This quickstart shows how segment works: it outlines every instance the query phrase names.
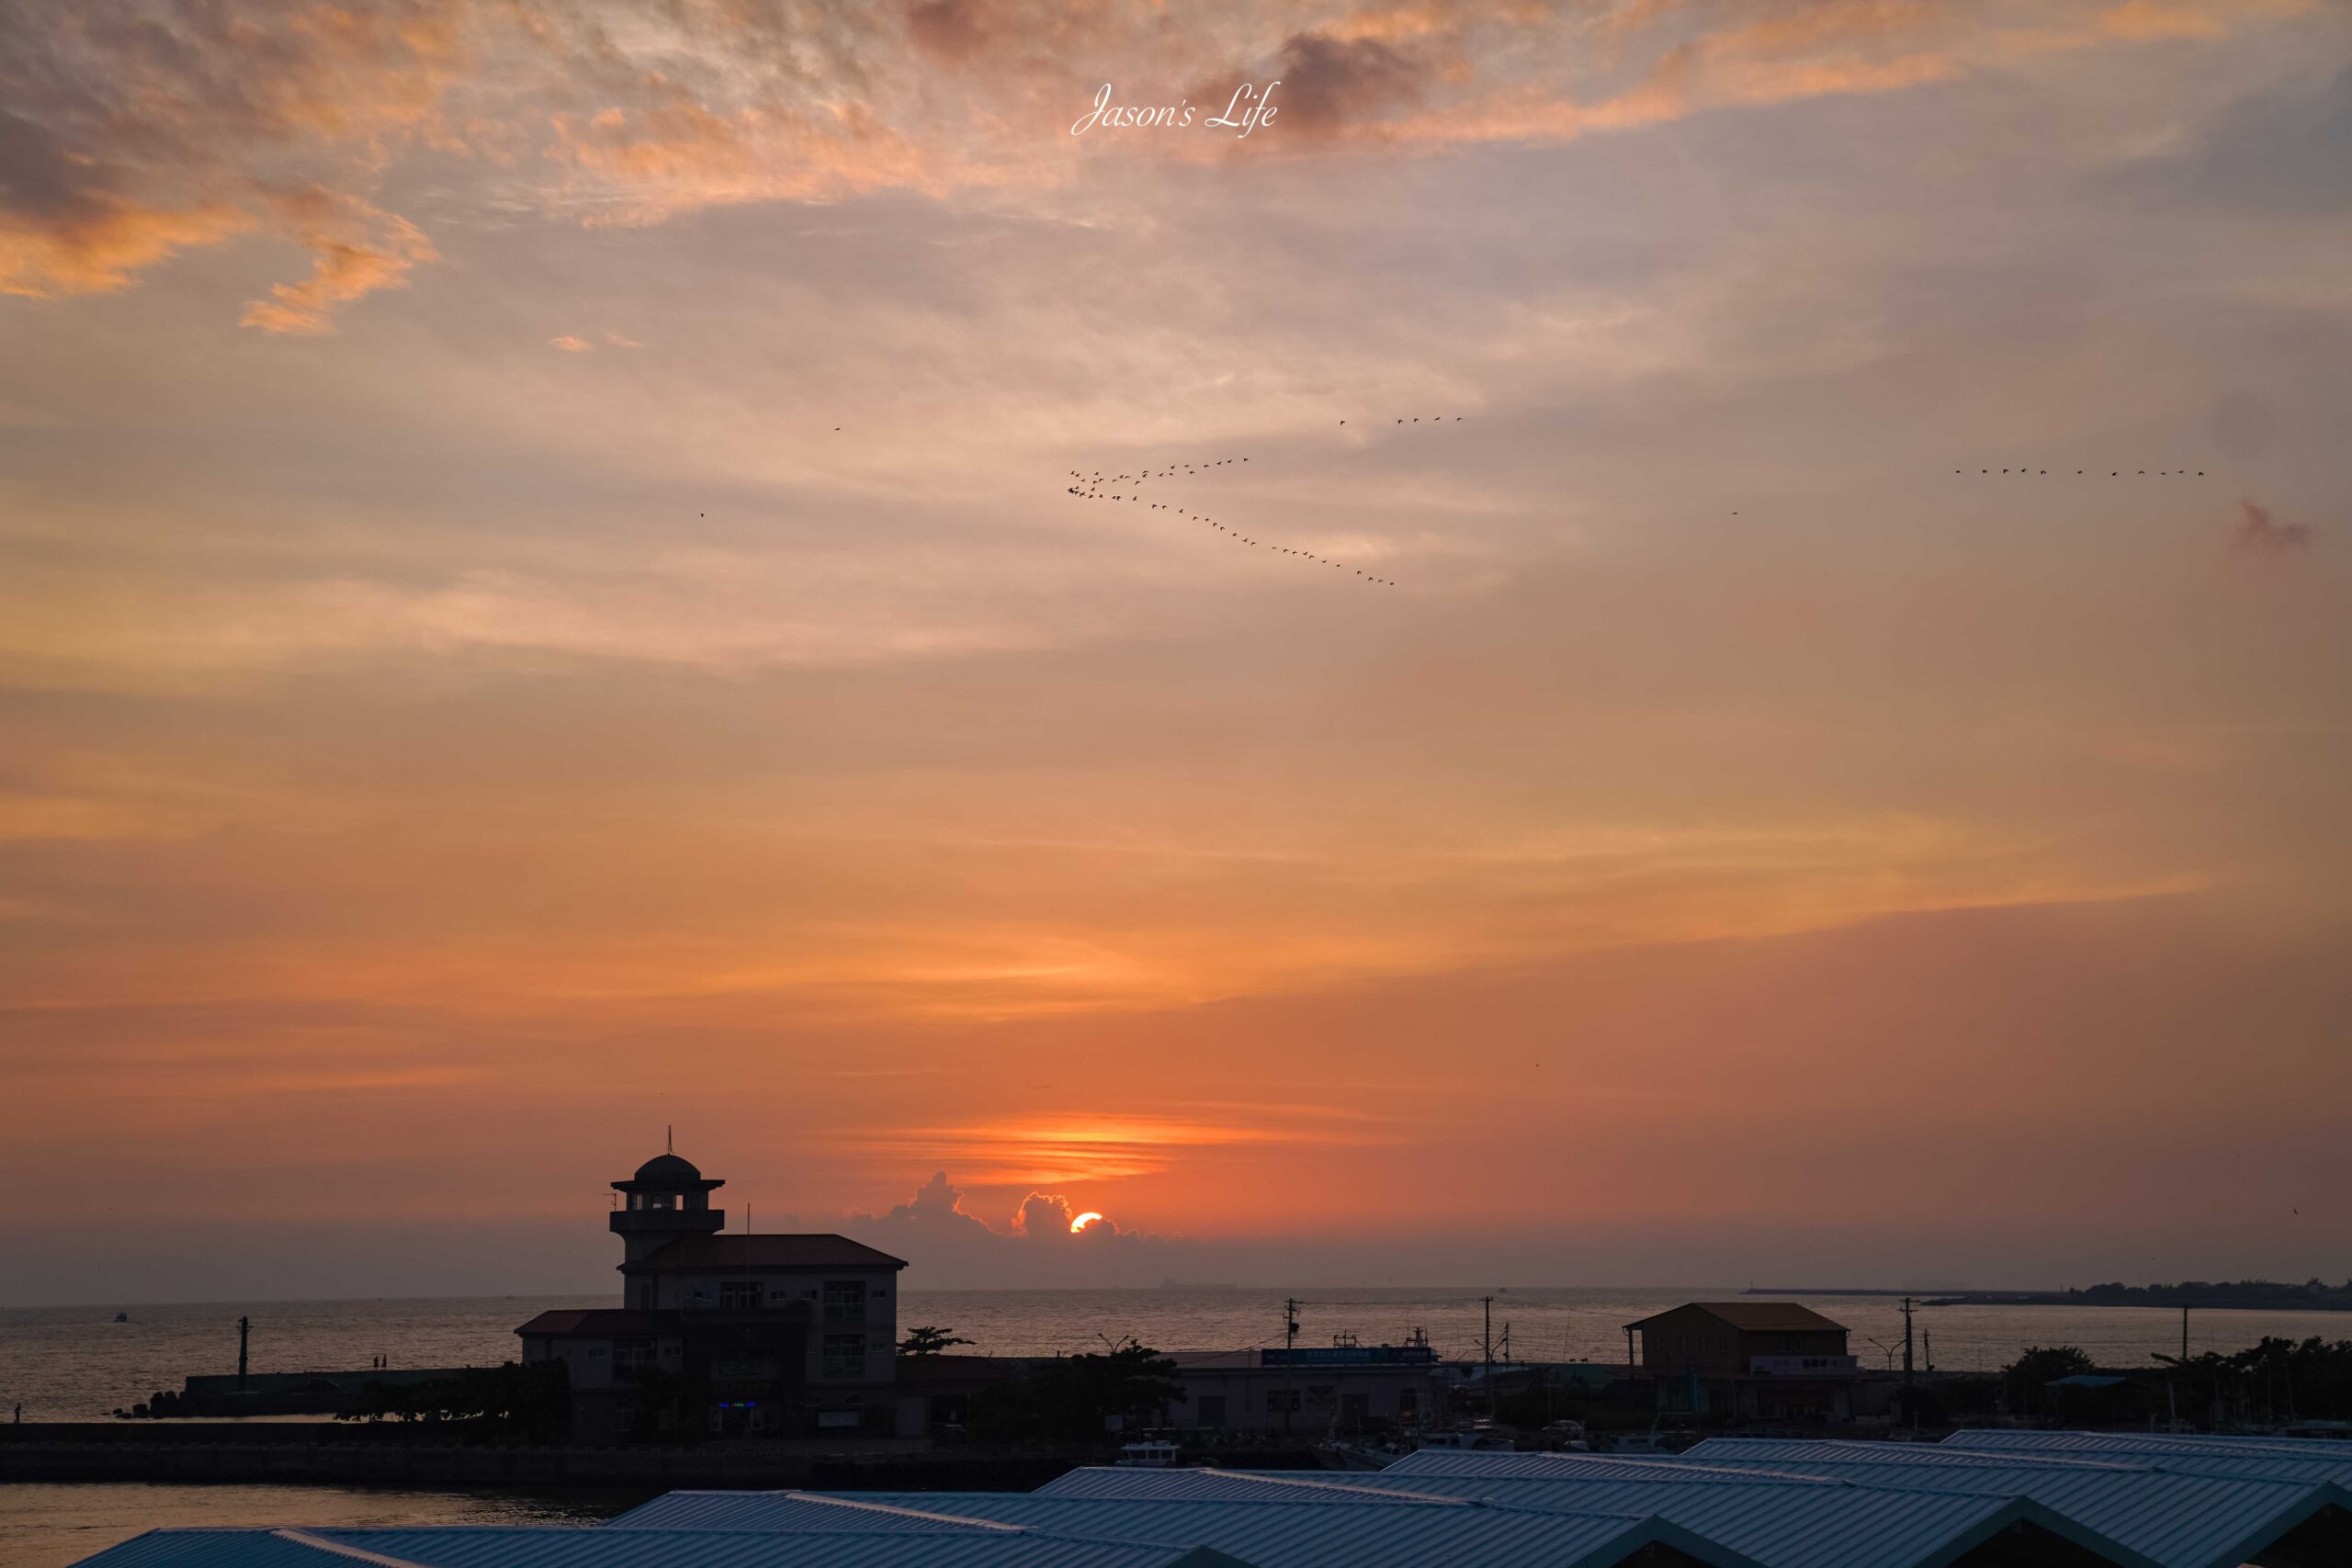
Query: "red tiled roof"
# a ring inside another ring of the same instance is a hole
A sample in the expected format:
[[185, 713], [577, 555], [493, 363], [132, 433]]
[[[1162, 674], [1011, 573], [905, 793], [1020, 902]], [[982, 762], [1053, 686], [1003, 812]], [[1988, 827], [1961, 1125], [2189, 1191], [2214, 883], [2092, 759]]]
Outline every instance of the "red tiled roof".
[[1723, 1303], [1694, 1302], [1637, 1322], [1630, 1326], [1638, 1328], [1680, 1312], [1694, 1310], [1702, 1312], [1744, 1332], [1847, 1332], [1846, 1327], [1799, 1303], [1757, 1301]]
[[830, 1234], [759, 1234], [744, 1235], [716, 1235], [680, 1237], [639, 1262], [621, 1266], [624, 1273], [725, 1269], [904, 1269], [905, 1261], [842, 1235]]

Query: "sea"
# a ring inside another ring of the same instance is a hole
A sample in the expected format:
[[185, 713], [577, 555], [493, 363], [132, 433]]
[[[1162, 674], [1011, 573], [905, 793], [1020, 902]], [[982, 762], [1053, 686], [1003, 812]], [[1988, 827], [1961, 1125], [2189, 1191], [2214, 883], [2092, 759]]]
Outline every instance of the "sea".
[[[933, 1324], [971, 1341], [968, 1353], [1034, 1356], [1097, 1351], [1131, 1340], [1163, 1350], [1230, 1350], [1282, 1345], [1286, 1303], [1295, 1302], [1300, 1345], [1400, 1343], [1419, 1333], [1447, 1359], [1476, 1360], [1489, 1331], [1499, 1360], [1623, 1362], [1627, 1323], [1690, 1300], [1736, 1300], [1741, 1288], [1248, 1288], [1199, 1284], [1138, 1290], [902, 1291], [899, 1327]], [[251, 1319], [251, 1370], [282, 1371], [364, 1368], [379, 1356], [394, 1369], [495, 1364], [516, 1354], [515, 1326], [543, 1310], [613, 1305], [604, 1295], [240, 1303], [0, 1309], [0, 1420], [99, 1421], [193, 1374], [235, 1371], [238, 1316]], [[636, 1498], [325, 1487], [96, 1484], [0, 1486], [0, 1568], [60, 1568], [149, 1528], [176, 1525], [585, 1522], [628, 1506]], [[1917, 1308], [1912, 1319], [1916, 1364], [1943, 1371], [1997, 1370], [2031, 1346], [2075, 1345], [2104, 1367], [2146, 1366], [2182, 1348], [2182, 1314], [2164, 1308], [1969, 1305]], [[2188, 1352], [2233, 1352], [2270, 1337], [2352, 1338], [2352, 1314], [2196, 1310], [2188, 1316]], [[1868, 1363], [1900, 1368], [1904, 1331], [1900, 1297], [1792, 1292], [1772, 1298], [1802, 1301], [1850, 1328], [1850, 1348]]]

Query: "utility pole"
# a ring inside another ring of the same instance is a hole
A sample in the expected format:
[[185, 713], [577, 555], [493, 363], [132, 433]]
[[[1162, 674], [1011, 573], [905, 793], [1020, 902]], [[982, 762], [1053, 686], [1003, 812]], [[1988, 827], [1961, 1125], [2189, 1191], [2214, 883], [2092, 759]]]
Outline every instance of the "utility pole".
[[1906, 1295], [1901, 1304], [1905, 1321], [1904, 1360], [1904, 1385], [1906, 1392], [1906, 1404], [1913, 1382], [1914, 1367], [1913, 1346], [1913, 1320], [1914, 1300]]
[[1494, 1417], [1496, 1408], [1494, 1384], [1494, 1349], [1491, 1312], [1494, 1296], [1488, 1295], [1482, 1298], [1485, 1315], [1485, 1325], [1482, 1348], [1485, 1359], [1485, 1383], [1487, 1399], [1489, 1421]]
[[1932, 1337], [1931, 1331], [1922, 1331], [1924, 1361], [1926, 1371], [1932, 1376], [1934, 1369], [1932, 1355]]
[[239, 1347], [237, 1378], [237, 1388], [241, 1393], [247, 1388], [248, 1362], [249, 1317], [241, 1315], [239, 1322]]
[[1634, 1376], [1636, 1365], [1634, 1348], [1634, 1330], [1633, 1325], [1627, 1325], [1624, 1330], [1626, 1337], [1628, 1359], [1627, 1364], [1629, 1381]]
[[2181, 1341], [2180, 1357], [2181, 1362], [2185, 1365], [2188, 1359], [2188, 1322], [2189, 1307], [2184, 1303], [2181, 1313]]
[[1285, 1316], [1285, 1393], [1283, 1416], [1283, 1429], [1286, 1436], [1291, 1433], [1294, 1410], [1297, 1403], [1295, 1371], [1295, 1340], [1299, 1331], [1297, 1313], [1300, 1303], [1295, 1299], [1286, 1299], [1284, 1305]]

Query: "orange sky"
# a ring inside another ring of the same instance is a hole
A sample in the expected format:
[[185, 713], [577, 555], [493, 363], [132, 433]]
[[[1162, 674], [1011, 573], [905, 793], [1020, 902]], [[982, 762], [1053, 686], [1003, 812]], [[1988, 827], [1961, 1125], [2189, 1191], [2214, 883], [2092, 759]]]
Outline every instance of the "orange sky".
[[[979, 0], [865, 8], [411, 0], [254, 25], [238, 6], [0, 18], [0, 1015], [12, 1269], [0, 1303], [604, 1287], [605, 1183], [659, 1148], [662, 1126], [770, 1226], [849, 1227], [914, 1255], [924, 1284], [1182, 1278], [1717, 1283], [1758, 1275], [2008, 1280], [2344, 1271], [2347, 729], [2343, 412], [2352, 405], [2352, 34], [2340, 9], [2295, 4], [1755, 3], [1052, 7]], [[1069, 497], [1069, 474], [1248, 456], [1164, 491], [1263, 539], [1368, 566], [1393, 592], [1228, 543], [1179, 515]], [[1122, 102], [1207, 104], [1279, 76], [1281, 115], [1244, 141], [1202, 129], [1069, 131], [1105, 80]]]

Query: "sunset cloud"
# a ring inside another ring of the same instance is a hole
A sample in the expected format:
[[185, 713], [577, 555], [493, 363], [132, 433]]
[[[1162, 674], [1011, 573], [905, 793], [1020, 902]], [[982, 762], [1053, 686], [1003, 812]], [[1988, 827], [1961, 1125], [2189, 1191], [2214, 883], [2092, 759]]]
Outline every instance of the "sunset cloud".
[[910, 1199], [881, 1213], [853, 1215], [846, 1221], [861, 1237], [908, 1260], [933, 1279], [956, 1279], [972, 1286], [1099, 1281], [1144, 1282], [1182, 1251], [1181, 1244], [1121, 1227], [1113, 1217], [1102, 1216], [1074, 1231], [1071, 1225], [1081, 1211], [1062, 1194], [1031, 1191], [1022, 1196], [1006, 1223], [993, 1225], [967, 1208], [965, 1193], [944, 1170], [936, 1172]]
[[408, 275], [415, 266], [439, 259], [432, 244], [412, 222], [356, 198], [314, 186], [272, 195], [267, 205], [313, 259], [311, 275], [300, 283], [274, 285], [267, 299], [248, 302], [240, 322], [278, 334], [315, 334], [328, 331], [334, 309], [379, 289], [407, 288]]
[[1387, 42], [1371, 36], [1341, 38], [1321, 33], [1299, 33], [1283, 41], [1277, 68], [1282, 88], [1279, 100], [1283, 129], [1317, 136], [1329, 136], [1351, 124], [1383, 116], [1418, 101], [1429, 88], [1432, 72], [1429, 63], [1410, 58]]
[[890, 1131], [853, 1138], [853, 1145], [863, 1152], [914, 1159], [946, 1158], [964, 1168], [969, 1179], [987, 1187], [1012, 1187], [1111, 1181], [1157, 1174], [1190, 1150], [1281, 1143], [1331, 1146], [1380, 1141], [1380, 1131], [1353, 1119], [1303, 1106], [1283, 1129], [1179, 1118], [1068, 1115], [986, 1125]]
[[[250, 1244], [299, 1219], [402, 1289], [504, 1289], [516, 1239], [608, 1280], [602, 1184], [660, 1145], [661, 1124], [761, 1216], [855, 1234], [961, 1284], [1328, 1277], [1500, 1280], [1526, 1263], [1663, 1280], [1697, 1257], [1942, 1270], [2109, 1237], [2120, 1269], [2316, 1268], [2289, 1205], [2352, 1180], [2341, 1134], [2352, 871], [2336, 809], [2352, 761], [2352, 583], [2326, 530], [2346, 513], [2347, 19], [2339, 7], [1733, 1], [1182, 6], [435, 4], [0, 8], [0, 1056], [22, 1111], [0, 1164], [93, 1176], [0, 1240], [57, 1299], [242, 1299], [295, 1269]], [[1067, 130], [1105, 81], [1139, 104], [1280, 77], [1286, 117], [1255, 135]], [[1379, 565], [1399, 586], [1373, 597], [1204, 529], [1200, 513], [1281, 545]], [[1072, 476], [1230, 459], [1117, 508], [1069, 495]], [[1894, 1173], [1864, 1235], [1824, 1232], [1856, 1169]], [[2180, 1162], [2222, 1129], [2278, 1151], [2257, 1175]], [[426, 1247], [494, 1188], [512, 1228]], [[123, 1213], [154, 1215], [153, 1247], [100, 1248]], [[2312, 1110], [2282, 1125], [2261, 1094], [2285, 1081]], [[1956, 1217], [2014, 1198], [1998, 1236]]]
[[[1349, 6], [1307, 0], [1237, 18], [1214, 6], [1142, 26], [1116, 11], [961, 0], [828, 13], [822, 27], [694, 0], [616, 30], [590, 0], [503, 8], [469, 0], [393, 0], [296, 9], [285, 26], [253, 26], [237, 3], [205, 7], [176, 0], [150, 21], [113, 28], [74, 16], [0, 21], [1, 291], [45, 299], [119, 290], [175, 255], [262, 230], [308, 250], [311, 272], [246, 305], [243, 322], [274, 334], [317, 335], [339, 310], [438, 258], [437, 211], [403, 216], [378, 205], [388, 178], [401, 169], [471, 165], [503, 208], [604, 225], [647, 225], [709, 207], [830, 200], [879, 192], [1001, 191], [1039, 197], [1068, 187], [1106, 141], [1062, 133], [1098, 82], [1090, 60], [1125, 57], [1122, 98], [1185, 95], [1213, 110], [1242, 82], [1280, 80], [1278, 127], [1249, 141], [1254, 158], [1375, 145], [1393, 157], [1494, 141], [1550, 142], [1667, 123], [1709, 111], [1902, 91], [2064, 49], [2222, 39], [2293, 7], [2238, 11], [2201, 0], [2062, 5], [2034, 28], [2007, 28], [1917, 0], [1802, 0], [1769, 10], [1718, 6]], [[1118, 156], [1175, 165], [1231, 156], [1224, 137], [1129, 134]], [[956, 74], [954, 94], [932, 92], [930, 76]]]
[[435, 257], [431, 243], [407, 220], [376, 209], [368, 195], [399, 148], [433, 138], [444, 92], [464, 58], [465, 11], [458, 0], [373, 0], [362, 8], [306, 7], [278, 25], [258, 23], [235, 6], [166, 5], [154, 14], [114, 19], [90, 11], [0, 16], [0, 291], [50, 298], [117, 291], [173, 255], [260, 229], [291, 239], [311, 254], [311, 275], [247, 306], [244, 321], [272, 333], [319, 333], [336, 307], [402, 280], [410, 267]]
[[2274, 556], [2308, 550], [2312, 544], [2312, 528], [2302, 523], [2275, 523], [2271, 510], [2248, 500], [2240, 501], [2241, 516], [2232, 532], [2232, 547], [2239, 552], [2257, 556]]
[[218, 204], [172, 210], [152, 209], [95, 198], [70, 215], [0, 211], [0, 292], [36, 299], [108, 292], [130, 287], [136, 275], [185, 248], [213, 245], [256, 226], [254, 215], [234, 205]]

